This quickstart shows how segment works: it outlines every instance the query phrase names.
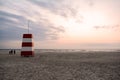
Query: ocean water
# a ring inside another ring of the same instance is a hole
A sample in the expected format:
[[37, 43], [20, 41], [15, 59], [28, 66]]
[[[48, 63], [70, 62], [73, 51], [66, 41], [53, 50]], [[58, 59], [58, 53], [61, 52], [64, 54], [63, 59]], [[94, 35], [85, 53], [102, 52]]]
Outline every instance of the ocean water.
[[[79, 52], [86, 52], [84, 53], [89, 52], [120, 52], [120, 49], [34, 49], [34, 52], [37, 53], [51, 52], [61, 53], [65, 52], [64, 53]], [[10, 53], [8, 52], [12, 49], [0, 49], [0, 53]], [[21, 49], [15, 49], [16, 51], [16, 53], [20, 53], [21, 51]]]

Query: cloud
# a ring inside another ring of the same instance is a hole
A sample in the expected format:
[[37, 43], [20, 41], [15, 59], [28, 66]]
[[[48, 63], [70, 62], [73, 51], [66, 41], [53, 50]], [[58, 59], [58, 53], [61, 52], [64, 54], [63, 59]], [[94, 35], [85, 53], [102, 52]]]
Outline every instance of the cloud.
[[23, 25], [24, 25], [25, 19], [24, 17], [9, 13], [4, 11], [0, 11], [0, 25], [1, 23], [0, 28], [1, 26], [0, 31], [0, 42], [2, 40], [3, 41], [18, 40], [22, 39], [20, 37], [23, 32], [25, 32], [25, 29]]
[[17, 15], [3, 11], [0, 11], [0, 21], [1, 27], [9, 27], [9, 25], [12, 25], [10, 27], [13, 26], [14, 28], [17, 27], [21, 28], [25, 28], [25, 26], [22, 26], [25, 24], [26, 18], [25, 18], [22, 16]]
[[[45, 9], [45, 10], [40, 7], [37, 6], [30, 3], [28, 2], [30, 1], [25, 1], [23, 0], [20, 2], [16, 0], [12, 1], [8, 0], [6, 2], [2, 0], [1, 2], [0, 0], [0, 4], [3, 4], [0, 7], [2, 7], [1, 11], [0, 12], [0, 25], [1, 23], [0, 28], [1, 26], [0, 31], [0, 38], [1, 36], [0, 40], [5, 40], [9, 41], [10, 40], [20, 40], [21, 36], [23, 33], [27, 33], [27, 20], [29, 19], [31, 20], [30, 27], [30, 32], [34, 34], [35, 35], [35, 39], [38, 40], [45, 40], [50, 39], [55, 40], [59, 38], [59, 33], [63, 33], [65, 31], [63, 27], [64, 26], [58, 25], [54, 25], [54, 24], [49, 17], [50, 15], [54, 16], [54, 15], [52, 12], [51, 14], [48, 9]], [[48, 12], [50, 13], [44, 13], [47, 12]]]
[[[56, 27], [56, 26], [50, 23], [45, 20], [44, 21], [43, 23], [39, 23], [31, 22], [31, 25], [29, 26], [33, 27], [33, 26], [35, 27], [31, 29], [31, 33], [32, 31], [33, 33], [36, 37], [35, 36], [36, 40], [55, 40], [59, 38], [59, 33], [64, 33], [65, 32], [64, 27], [60, 26]], [[47, 25], [44, 25], [44, 22], [47, 22]]]
[[[77, 14], [81, 11], [78, 9], [80, 9], [79, 5], [81, 4], [78, 4], [80, 2], [81, 3], [79, 0], [75, 1], [69, 0], [50, 0], [52, 1], [46, 0], [30, 0], [31, 3], [39, 6], [40, 7], [41, 7], [48, 10], [52, 13], [56, 15], [58, 15], [66, 19], [70, 18], [68, 17], [75, 18], [79, 20], [76, 20], [81, 22], [81, 19], [84, 17], [80, 14]], [[78, 19], [78, 18], [79, 16], [81, 18]], [[79, 2], [78, 3], [77, 3], [75, 2]]]
[[95, 1], [91, 0], [85, 0], [86, 3], [91, 7], [95, 5]]
[[89, 6], [94, 6], [94, 4], [93, 0], [89, 0]]
[[116, 31], [120, 31], [120, 25], [116, 24], [117, 25], [110, 25], [98, 26], [94, 26], [95, 29], [112, 29]]

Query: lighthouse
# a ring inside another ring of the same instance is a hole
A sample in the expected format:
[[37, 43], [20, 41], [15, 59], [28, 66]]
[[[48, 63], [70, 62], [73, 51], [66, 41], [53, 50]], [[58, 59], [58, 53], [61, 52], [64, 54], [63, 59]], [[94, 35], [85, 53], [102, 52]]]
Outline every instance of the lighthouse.
[[34, 56], [34, 51], [33, 47], [34, 47], [33, 39], [33, 35], [29, 33], [29, 20], [28, 23], [28, 33], [27, 34], [23, 34], [23, 35], [22, 39], [23, 37], [22, 42], [21, 55], [22, 56], [27, 56], [25, 57]]

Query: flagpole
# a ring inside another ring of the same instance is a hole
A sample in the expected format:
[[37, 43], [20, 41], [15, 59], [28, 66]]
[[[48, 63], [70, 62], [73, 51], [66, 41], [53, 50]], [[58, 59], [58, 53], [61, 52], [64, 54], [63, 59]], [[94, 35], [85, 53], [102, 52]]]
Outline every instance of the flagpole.
[[28, 21], [28, 35], [29, 33], [29, 19]]

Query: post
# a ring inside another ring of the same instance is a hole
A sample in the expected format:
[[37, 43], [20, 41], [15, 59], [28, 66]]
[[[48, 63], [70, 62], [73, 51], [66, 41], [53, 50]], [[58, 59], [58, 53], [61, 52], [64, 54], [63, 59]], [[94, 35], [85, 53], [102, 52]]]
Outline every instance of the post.
[[29, 33], [29, 19], [28, 21], [28, 35]]

